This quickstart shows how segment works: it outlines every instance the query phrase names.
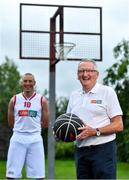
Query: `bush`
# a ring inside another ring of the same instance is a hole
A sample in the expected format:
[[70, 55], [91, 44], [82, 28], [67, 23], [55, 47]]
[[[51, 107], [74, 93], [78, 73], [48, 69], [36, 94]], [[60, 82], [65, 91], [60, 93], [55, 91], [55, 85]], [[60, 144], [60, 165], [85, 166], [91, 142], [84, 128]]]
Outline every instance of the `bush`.
[[129, 129], [125, 129], [123, 132], [117, 135], [117, 155], [118, 161], [125, 162], [129, 162]]
[[56, 142], [55, 147], [55, 155], [56, 159], [66, 159], [64, 158], [71, 159], [72, 158], [73, 160], [74, 156], [74, 143], [70, 142], [71, 143], [67, 142], [63, 142], [59, 141], [60, 142]]

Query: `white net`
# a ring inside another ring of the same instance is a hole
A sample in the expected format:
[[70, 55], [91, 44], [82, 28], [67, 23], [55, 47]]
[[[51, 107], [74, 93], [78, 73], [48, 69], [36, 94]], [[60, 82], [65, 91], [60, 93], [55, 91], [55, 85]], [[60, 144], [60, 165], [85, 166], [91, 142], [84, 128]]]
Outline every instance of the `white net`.
[[70, 51], [75, 47], [75, 44], [74, 43], [66, 42], [68, 43], [59, 44], [61, 43], [56, 43], [55, 45], [56, 55], [56, 59], [63, 60], [67, 60], [67, 56]]

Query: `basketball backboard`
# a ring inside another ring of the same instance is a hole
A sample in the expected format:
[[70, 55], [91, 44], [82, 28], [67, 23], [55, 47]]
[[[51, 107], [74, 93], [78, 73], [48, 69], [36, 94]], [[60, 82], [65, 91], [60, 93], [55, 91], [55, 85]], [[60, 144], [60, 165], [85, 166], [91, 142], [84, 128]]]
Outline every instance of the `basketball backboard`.
[[[67, 60], [80, 60], [85, 58], [89, 58], [93, 59], [97, 61], [102, 61], [102, 7], [96, 7], [74, 6], [57, 5], [35, 4], [31, 4], [21, 3], [20, 6], [20, 59], [33, 59], [50, 60], [50, 20], [58, 9], [60, 7], [64, 8], [63, 9], [63, 42], [70, 42], [76, 44], [76, 45], [73, 49], [68, 55]], [[60, 21], [58, 16], [56, 19], [56, 43], [59, 43], [59, 31], [60, 33], [59, 25]]]

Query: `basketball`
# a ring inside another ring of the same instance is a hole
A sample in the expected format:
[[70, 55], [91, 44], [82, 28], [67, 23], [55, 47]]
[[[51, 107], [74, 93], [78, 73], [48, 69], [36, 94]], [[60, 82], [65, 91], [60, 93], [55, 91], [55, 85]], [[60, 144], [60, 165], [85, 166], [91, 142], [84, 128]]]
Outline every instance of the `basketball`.
[[79, 132], [78, 128], [83, 126], [83, 122], [81, 121], [79, 117], [74, 114], [69, 113], [65, 113], [65, 114], [60, 115], [56, 120], [54, 124], [54, 127], [53, 128], [55, 136], [60, 140], [64, 141], [65, 142], [71, 142], [75, 141], [76, 137], [79, 133]]

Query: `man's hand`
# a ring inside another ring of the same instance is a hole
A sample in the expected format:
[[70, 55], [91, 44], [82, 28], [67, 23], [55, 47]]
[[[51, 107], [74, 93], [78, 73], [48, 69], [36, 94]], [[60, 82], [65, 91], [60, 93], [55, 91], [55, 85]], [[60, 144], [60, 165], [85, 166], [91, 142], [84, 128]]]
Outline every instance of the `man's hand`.
[[81, 132], [76, 138], [77, 140], [81, 140], [86, 138], [89, 137], [97, 135], [96, 134], [96, 130], [93, 128], [85, 124], [83, 127], [78, 128], [79, 132], [80, 130]]

